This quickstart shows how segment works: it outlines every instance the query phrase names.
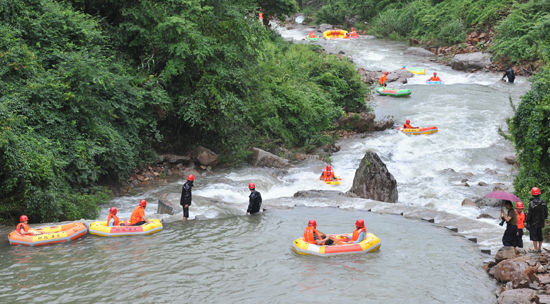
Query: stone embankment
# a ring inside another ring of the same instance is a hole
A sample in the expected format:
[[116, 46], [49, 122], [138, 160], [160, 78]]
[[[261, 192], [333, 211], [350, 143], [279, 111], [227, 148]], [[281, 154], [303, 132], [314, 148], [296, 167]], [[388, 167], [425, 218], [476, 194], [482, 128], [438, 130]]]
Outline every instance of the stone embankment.
[[501, 304], [524, 303], [550, 303], [550, 256], [549, 251], [545, 250], [539, 253], [531, 253], [524, 250], [506, 246], [499, 249], [496, 254], [494, 260], [483, 266], [489, 275], [496, 279], [502, 285], [497, 292], [497, 303]]

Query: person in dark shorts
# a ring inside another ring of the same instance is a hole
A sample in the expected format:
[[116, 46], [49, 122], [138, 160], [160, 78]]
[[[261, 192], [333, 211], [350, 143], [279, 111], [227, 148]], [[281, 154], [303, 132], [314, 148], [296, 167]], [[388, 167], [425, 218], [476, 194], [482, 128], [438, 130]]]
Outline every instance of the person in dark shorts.
[[261, 193], [255, 190], [255, 186], [254, 182], [249, 184], [249, 189], [251, 192], [249, 196], [249, 204], [246, 212], [247, 216], [249, 214], [251, 215], [259, 212], [261, 208], [262, 200]]
[[529, 206], [526, 218], [526, 226], [530, 233], [530, 239], [533, 243], [534, 251], [537, 252], [541, 252], [542, 242], [543, 238], [542, 229], [544, 227], [546, 218], [548, 217], [548, 210], [545, 202], [541, 199], [540, 195], [541, 193], [539, 188], [533, 187], [531, 190], [532, 198], [530, 199]]
[[183, 208], [183, 220], [184, 222], [188, 219], [189, 215], [189, 206], [191, 205], [192, 197], [192, 189], [194, 181], [194, 176], [195, 175], [191, 174], [187, 177], [187, 181], [184, 184], [182, 188], [182, 192], [180, 200], [180, 204]]
[[512, 202], [507, 200], [505, 203], [506, 212], [501, 208], [501, 218], [505, 220], [507, 224], [506, 229], [502, 238], [503, 246], [516, 246], [517, 232], [517, 215], [513, 207]]
[[522, 236], [523, 238], [523, 232], [525, 221], [525, 215], [524, 210], [523, 212], [524, 207], [523, 203], [520, 201], [516, 203], [517, 224], [518, 233], [517, 231], [516, 247], [523, 248], [523, 241]]

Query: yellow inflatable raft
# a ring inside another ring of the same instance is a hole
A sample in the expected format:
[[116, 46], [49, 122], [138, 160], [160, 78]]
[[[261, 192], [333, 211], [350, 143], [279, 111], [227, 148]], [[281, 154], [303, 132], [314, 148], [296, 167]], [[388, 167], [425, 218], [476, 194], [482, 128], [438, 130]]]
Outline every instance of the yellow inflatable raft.
[[[294, 240], [293, 245], [293, 250], [297, 253], [301, 255], [333, 256], [336, 255], [349, 254], [373, 252], [379, 250], [381, 243], [380, 239], [372, 233], [367, 233], [367, 236], [365, 240], [357, 244], [350, 244], [326, 246], [320, 246], [306, 242], [303, 237]], [[335, 238], [344, 240], [351, 236], [345, 234], [343, 235], [328, 235]]]
[[124, 226], [114, 226], [108, 227], [106, 221], [98, 221], [90, 223], [90, 233], [94, 235], [109, 237], [125, 236], [136, 235], [149, 235], [161, 231], [163, 227], [161, 221], [158, 219], [150, 219], [144, 224], [140, 226], [130, 226], [128, 221], [124, 221]]
[[341, 39], [346, 38], [346, 34], [348, 34], [348, 32], [344, 30], [328, 30], [324, 32], [323, 33], [323, 38], [326, 39]]
[[36, 246], [68, 242], [84, 235], [87, 233], [87, 228], [82, 222], [74, 222], [74, 223], [34, 229], [30, 229], [30, 232], [34, 233], [34, 235], [27, 234], [23, 235], [14, 230], [8, 235], [9, 243], [12, 245]]
[[342, 179], [342, 178], [335, 176], [334, 177], [335, 179], [331, 181], [325, 181], [326, 184], [335, 185], [339, 185], [341, 183]]

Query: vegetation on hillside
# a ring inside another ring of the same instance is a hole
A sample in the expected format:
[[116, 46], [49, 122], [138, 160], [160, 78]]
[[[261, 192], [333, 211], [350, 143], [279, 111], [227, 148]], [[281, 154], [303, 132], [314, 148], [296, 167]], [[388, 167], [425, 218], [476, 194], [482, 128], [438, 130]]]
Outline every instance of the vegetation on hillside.
[[[0, 0], [0, 76], [0, 220], [13, 221], [25, 212], [34, 222], [92, 218], [97, 214], [97, 204], [106, 200], [109, 195], [101, 185], [124, 180], [136, 169], [153, 160], [157, 152], [169, 151], [181, 154], [199, 144], [213, 148], [228, 161], [239, 161], [245, 157], [250, 146], [268, 147], [270, 143], [287, 146], [317, 145], [332, 140], [323, 133], [333, 128], [332, 122], [345, 110], [356, 111], [364, 107], [366, 89], [351, 63], [326, 54], [311, 46], [293, 45], [280, 39], [256, 19], [260, 8], [256, 1], [177, 0], [160, 2], [152, 0], [128, 1], [100, 0], [24, 0], [18, 1]], [[279, 0], [269, 13], [277, 15], [278, 3], [287, 12], [295, 6], [294, 0]]]

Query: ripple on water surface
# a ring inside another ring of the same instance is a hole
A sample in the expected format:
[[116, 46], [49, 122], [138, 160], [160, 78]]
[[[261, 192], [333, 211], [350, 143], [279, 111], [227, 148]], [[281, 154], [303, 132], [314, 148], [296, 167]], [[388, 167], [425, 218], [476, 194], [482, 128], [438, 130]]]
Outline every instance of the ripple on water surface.
[[[4, 247], [0, 255], [3, 272], [0, 278], [4, 285], [1, 289], [0, 302], [90, 302], [135, 300], [139, 302], [195, 303], [201, 301], [208, 303], [287, 303], [298, 300], [306, 303], [336, 301], [343, 304], [358, 301], [365, 303], [491, 303], [495, 301], [493, 293], [496, 286], [481, 269], [482, 257], [475, 245], [444, 230], [427, 223], [408, 220], [398, 216], [379, 215], [366, 212], [340, 210], [336, 208], [296, 208], [288, 210], [271, 210], [260, 216], [234, 216], [221, 219], [167, 224], [162, 232], [146, 237], [103, 238], [89, 235], [72, 243], [37, 248], [15, 247]], [[380, 251], [368, 254], [331, 257], [299, 256], [290, 250], [292, 241], [303, 233], [304, 226], [310, 218], [315, 218], [321, 231], [331, 233], [350, 232], [357, 218], [365, 218], [369, 231], [380, 237], [382, 244]]]

